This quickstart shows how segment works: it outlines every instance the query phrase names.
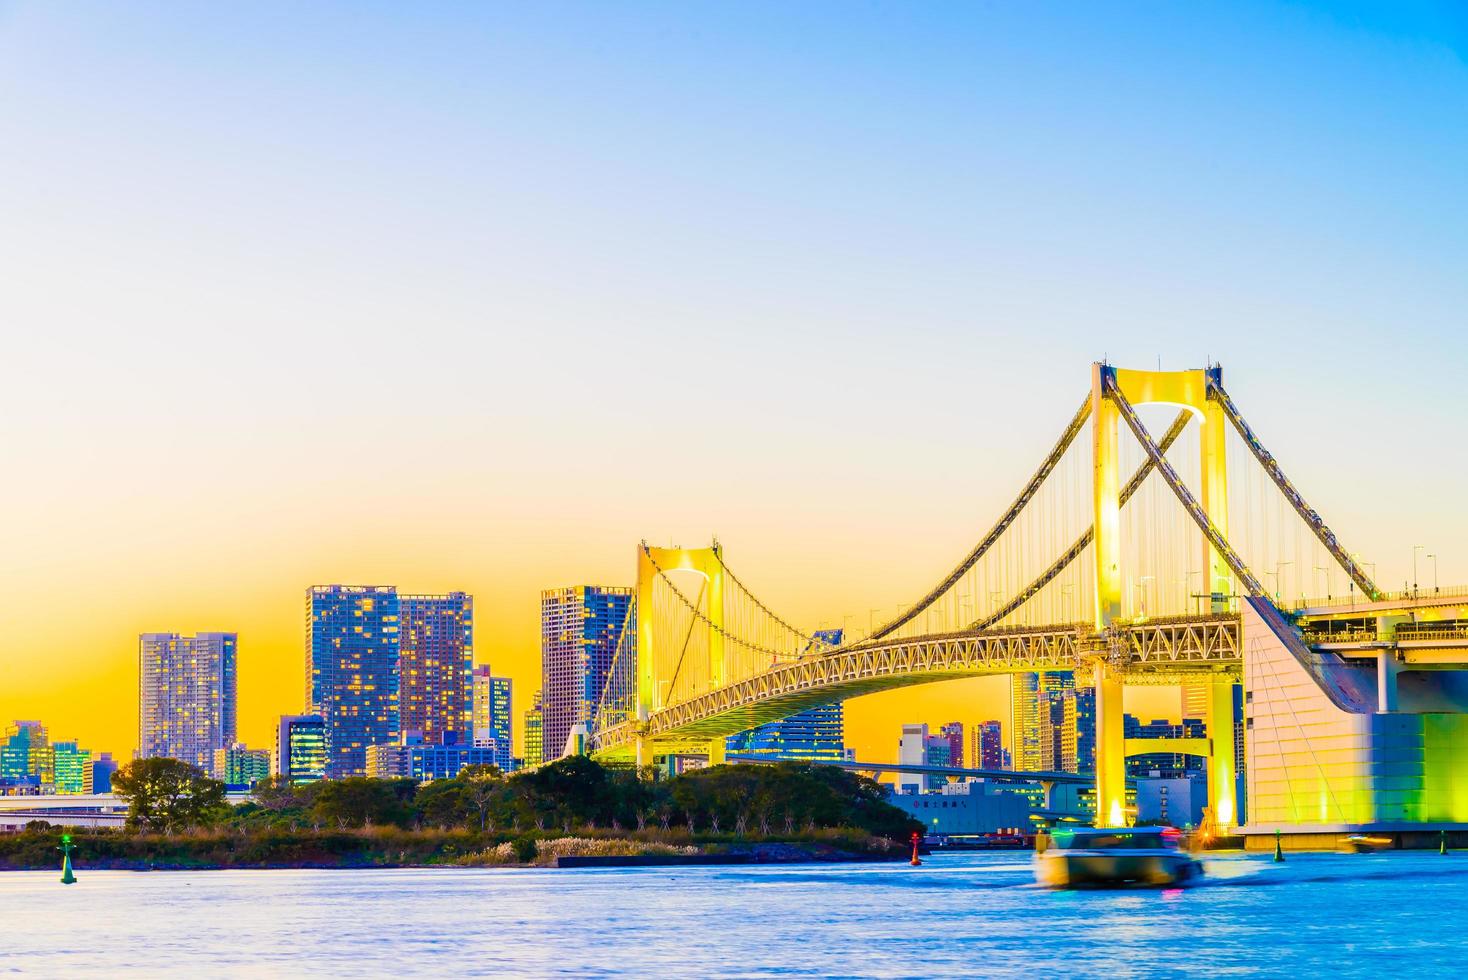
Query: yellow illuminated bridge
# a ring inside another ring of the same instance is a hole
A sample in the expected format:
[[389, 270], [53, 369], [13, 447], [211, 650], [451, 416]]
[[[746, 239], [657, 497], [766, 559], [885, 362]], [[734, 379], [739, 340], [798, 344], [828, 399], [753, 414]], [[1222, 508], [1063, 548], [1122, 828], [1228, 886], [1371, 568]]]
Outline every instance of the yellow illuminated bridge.
[[1225, 827], [1237, 824], [1233, 686], [1245, 685], [1249, 823], [1323, 832], [1346, 827], [1468, 826], [1468, 761], [1468, 593], [1432, 585], [1385, 594], [1296, 489], [1225, 392], [1221, 368], [1173, 372], [1133, 371], [1096, 363], [1087, 395], [1014, 500], [945, 577], [898, 615], [862, 636], [798, 628], [763, 603], [728, 566], [722, 548], [638, 548], [635, 622], [624, 628], [587, 736], [594, 755], [650, 763], [659, 755], [693, 751], [720, 760], [725, 737], [817, 705], [873, 692], [958, 678], [1037, 671], [1069, 671], [1096, 691], [1096, 802], [1102, 821], [1126, 821], [1121, 691], [1128, 684], [1200, 684], [1208, 693], [1208, 782], [1214, 820]]

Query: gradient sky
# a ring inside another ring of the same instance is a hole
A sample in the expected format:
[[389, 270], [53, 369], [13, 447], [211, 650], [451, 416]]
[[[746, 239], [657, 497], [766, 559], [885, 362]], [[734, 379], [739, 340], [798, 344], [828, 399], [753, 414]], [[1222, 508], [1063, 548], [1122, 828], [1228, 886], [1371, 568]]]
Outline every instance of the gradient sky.
[[[1178, 368], [1222, 361], [1232, 394], [1309, 499], [1389, 585], [1407, 577], [1415, 542], [1438, 552], [1443, 582], [1468, 582], [1462, 422], [1468, 406], [1468, 18], [1459, 4], [1173, 4], [135, 4], [0, 3], [0, 719], [43, 718], [55, 735], [127, 756], [136, 744], [136, 634], [156, 630], [238, 630], [242, 736], [264, 747], [273, 715], [300, 708], [304, 588], [313, 583], [393, 583], [415, 591], [466, 589], [477, 596], [479, 659], [515, 676], [520, 703], [538, 683], [537, 593], [545, 586], [631, 582], [635, 542], [701, 544], [717, 534], [739, 575], [799, 623], [826, 626], [912, 601], [968, 549], [1038, 461], [1088, 386], [1090, 361]], [[1005, 682], [983, 679], [852, 701], [850, 740], [864, 759], [894, 755], [898, 723], [998, 716]]]

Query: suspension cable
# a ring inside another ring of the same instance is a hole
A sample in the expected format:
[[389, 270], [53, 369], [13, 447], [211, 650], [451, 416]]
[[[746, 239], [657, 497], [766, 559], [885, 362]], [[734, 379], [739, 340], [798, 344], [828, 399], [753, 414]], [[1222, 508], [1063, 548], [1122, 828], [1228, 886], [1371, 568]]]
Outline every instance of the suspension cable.
[[[997, 611], [969, 625], [970, 629], [986, 629], [1001, 621], [1027, 602], [1065, 570], [1084, 550], [1094, 540], [1094, 523], [1048, 568], [1028, 586]], [[1119, 495], [1119, 506], [1124, 506], [1140, 488], [1155, 466], [1149, 457], [1136, 470]], [[1164, 435], [1160, 448], [1164, 454], [1182, 433], [1191, 417], [1191, 412], [1185, 409], [1181, 411]]]
[[1004, 514], [970, 553], [944, 580], [924, 597], [906, 610], [868, 635], [867, 641], [880, 639], [910, 622], [941, 597], [968, 572], [1013, 523], [1060, 461], [1091, 415], [1091, 397], [1088, 395], [1049, 454]]
[[1130, 429], [1181, 503], [1240, 582], [1256, 597], [1268, 594], [1186, 487], [1152, 438], [1131, 404], [1115, 383], [1114, 376], [1103, 371], [1103, 393], [1112, 400]]
[[1209, 394], [1216, 399], [1244, 442], [1293, 508], [1335, 560], [1371, 600], [1383, 599], [1383, 594], [1374, 582], [1339, 544], [1336, 536], [1319, 515], [1304, 499], [1285, 475], [1276, 460], [1265, 448], [1244, 419], [1220, 383], [1210, 378], [1208, 386]]

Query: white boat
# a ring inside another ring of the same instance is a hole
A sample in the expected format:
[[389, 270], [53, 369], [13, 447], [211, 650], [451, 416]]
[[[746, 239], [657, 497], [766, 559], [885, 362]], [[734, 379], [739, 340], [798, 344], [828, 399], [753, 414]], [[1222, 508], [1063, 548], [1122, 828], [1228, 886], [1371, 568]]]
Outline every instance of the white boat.
[[1037, 850], [1035, 858], [1036, 878], [1040, 884], [1055, 888], [1148, 886], [1169, 886], [1184, 885], [1202, 876], [1202, 868], [1199, 862], [1178, 848], [1179, 832], [1171, 828], [1142, 827], [1138, 828], [1087, 828], [1058, 830], [1052, 835], [1043, 851]]

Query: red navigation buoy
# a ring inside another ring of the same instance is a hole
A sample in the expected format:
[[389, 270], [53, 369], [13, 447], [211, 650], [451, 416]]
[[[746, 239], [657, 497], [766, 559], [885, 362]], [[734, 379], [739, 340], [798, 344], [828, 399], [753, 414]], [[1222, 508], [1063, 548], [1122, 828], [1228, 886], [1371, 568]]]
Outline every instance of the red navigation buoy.
[[913, 866], [920, 866], [922, 863], [919, 857], [919, 846], [921, 839], [921, 835], [917, 832], [913, 832], [911, 838], [913, 849], [910, 864]]

